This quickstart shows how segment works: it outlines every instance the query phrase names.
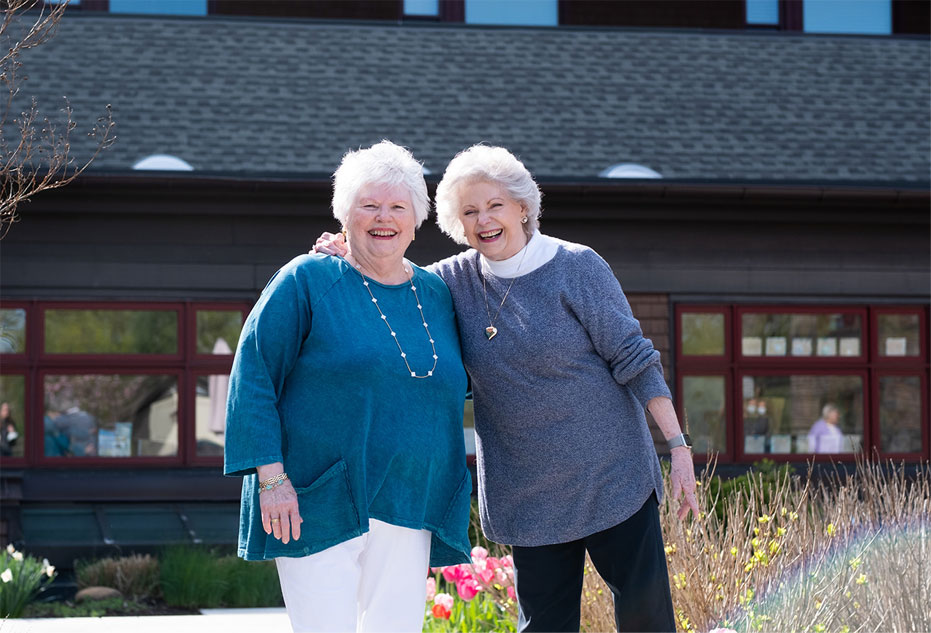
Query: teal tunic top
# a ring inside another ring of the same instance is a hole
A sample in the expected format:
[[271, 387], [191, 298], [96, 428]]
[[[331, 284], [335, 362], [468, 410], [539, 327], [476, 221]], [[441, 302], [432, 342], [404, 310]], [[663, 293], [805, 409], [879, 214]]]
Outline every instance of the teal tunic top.
[[[243, 326], [232, 369], [228, 402], [224, 474], [243, 477], [238, 555], [248, 560], [306, 556], [367, 532], [370, 518], [432, 533], [430, 566], [444, 566], [469, 561], [468, 529], [472, 483], [465, 459], [462, 418], [466, 382], [450, 294], [443, 280], [414, 265], [413, 283], [436, 348], [437, 364], [430, 378], [412, 378], [397, 345], [402, 347], [412, 371], [424, 376], [434, 365], [433, 351], [410, 284], [384, 285], [369, 279], [370, 287], [397, 338], [397, 344], [363, 284], [362, 276], [342, 259], [323, 255], [303, 255], [289, 262], [272, 277]], [[256, 467], [281, 461], [297, 493], [302, 520], [301, 538], [285, 544], [263, 532]]]

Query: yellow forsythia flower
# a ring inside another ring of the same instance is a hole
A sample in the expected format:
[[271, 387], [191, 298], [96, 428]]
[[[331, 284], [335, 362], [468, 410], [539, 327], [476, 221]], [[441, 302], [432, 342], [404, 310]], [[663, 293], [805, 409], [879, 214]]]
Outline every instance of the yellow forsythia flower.
[[856, 583], [858, 585], [862, 585], [868, 583], [866, 574], [862, 574], [857, 578]]
[[835, 533], [835, 527], [833, 523], [829, 523], [826, 528], [826, 533], [829, 537], [833, 537]]
[[855, 558], [854, 558], [849, 561], [850, 567], [854, 570], [856, 570], [862, 563], [861, 559], [859, 557]]

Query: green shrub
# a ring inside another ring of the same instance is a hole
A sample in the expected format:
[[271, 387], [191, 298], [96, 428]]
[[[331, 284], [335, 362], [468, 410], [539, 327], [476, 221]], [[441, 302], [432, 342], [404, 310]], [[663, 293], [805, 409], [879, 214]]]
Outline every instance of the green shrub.
[[282, 606], [284, 605], [275, 563], [271, 561], [253, 562], [243, 560], [234, 555], [230, 555], [219, 559], [217, 563], [218, 571], [226, 580], [226, 591], [223, 598], [223, 605], [236, 608]]
[[37, 596], [41, 589], [50, 583], [56, 574], [53, 566], [49, 565], [47, 560], [40, 561], [36, 558], [21, 554], [10, 545], [4, 550], [0, 550], [0, 618], [20, 618], [25, 607]]
[[787, 463], [777, 467], [776, 463], [767, 459], [753, 463], [751, 470], [740, 476], [729, 479], [724, 479], [716, 475], [710, 478], [708, 482], [708, 489], [703, 495], [708, 503], [708, 510], [713, 511], [720, 521], [725, 521], [727, 514], [726, 508], [728, 504], [742, 504], [746, 505], [751, 489], [761, 492], [763, 497], [761, 500], [765, 506], [770, 503], [773, 490], [778, 488], [777, 484], [784, 481], [794, 473], [792, 467]]
[[160, 588], [158, 560], [149, 555], [134, 555], [117, 558], [105, 558], [90, 562], [78, 561], [75, 566], [75, 572], [78, 588], [97, 586], [111, 587], [118, 590], [126, 597], [141, 600], [151, 600], [159, 595]]
[[227, 587], [226, 580], [218, 570], [217, 555], [212, 551], [206, 549], [184, 546], [174, 546], [166, 549], [161, 559], [160, 570], [161, 587], [165, 602], [171, 606], [190, 608], [213, 608], [221, 606], [223, 597]]
[[234, 555], [225, 555], [214, 550], [177, 545], [164, 551], [161, 562], [161, 574], [162, 592], [167, 605], [188, 608], [213, 608], [222, 606], [238, 608], [283, 606], [283, 602], [275, 564], [271, 561], [257, 562], [247, 562]]

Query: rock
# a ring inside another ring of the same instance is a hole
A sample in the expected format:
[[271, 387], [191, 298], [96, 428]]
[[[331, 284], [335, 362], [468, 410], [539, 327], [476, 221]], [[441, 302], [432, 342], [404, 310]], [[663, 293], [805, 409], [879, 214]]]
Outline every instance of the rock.
[[81, 602], [102, 600], [112, 598], [122, 598], [121, 592], [114, 588], [99, 586], [91, 586], [78, 591], [75, 597], [75, 602], [79, 603]]

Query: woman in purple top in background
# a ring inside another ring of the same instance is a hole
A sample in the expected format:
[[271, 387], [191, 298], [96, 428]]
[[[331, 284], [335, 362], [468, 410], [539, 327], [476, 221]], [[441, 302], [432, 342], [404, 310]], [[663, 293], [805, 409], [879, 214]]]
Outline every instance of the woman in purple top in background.
[[[642, 631], [675, 631], [675, 625], [658, 512], [663, 485], [661, 472], [644, 411], [648, 408], [670, 445], [672, 460], [671, 478], [680, 518], [698, 510], [690, 443], [680, 429], [656, 349], [643, 334], [609, 265], [589, 247], [545, 236], [539, 230], [541, 192], [526, 167], [505, 148], [476, 145], [454, 157], [437, 189], [437, 217], [440, 228], [455, 241], [473, 248], [430, 266], [449, 286], [455, 309], [465, 365], [473, 381], [479, 504], [483, 531], [490, 540], [513, 546], [520, 631], [579, 631], [585, 551], [614, 594], [617, 630]], [[320, 250], [339, 253], [339, 239], [325, 236], [317, 243]]]
[[829, 403], [824, 405], [821, 418], [814, 423], [808, 434], [809, 452], [825, 454], [839, 453], [843, 452], [844, 435], [838, 425], [840, 417], [840, 410], [833, 404]]

